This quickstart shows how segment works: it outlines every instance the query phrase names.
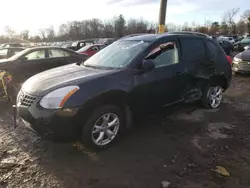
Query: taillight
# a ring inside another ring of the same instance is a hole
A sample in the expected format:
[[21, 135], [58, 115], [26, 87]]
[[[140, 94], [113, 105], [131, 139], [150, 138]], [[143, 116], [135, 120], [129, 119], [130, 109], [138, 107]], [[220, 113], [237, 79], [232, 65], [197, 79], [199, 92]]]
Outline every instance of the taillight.
[[226, 56], [228, 61], [231, 66], [232, 64], [232, 58], [230, 56]]

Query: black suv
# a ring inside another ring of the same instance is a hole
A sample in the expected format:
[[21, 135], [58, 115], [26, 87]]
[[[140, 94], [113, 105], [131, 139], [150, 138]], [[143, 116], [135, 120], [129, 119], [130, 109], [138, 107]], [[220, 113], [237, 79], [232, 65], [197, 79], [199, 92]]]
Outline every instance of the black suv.
[[124, 130], [132, 125], [132, 114], [151, 111], [180, 102], [190, 102], [199, 100], [207, 108], [217, 108], [220, 104], [223, 92], [227, 89], [230, 83], [232, 74], [230, 65], [223, 50], [217, 42], [204, 35], [197, 33], [176, 32], [178, 33], [154, 34], [148, 34], [124, 38], [117, 41], [100, 51], [83, 63], [64, 66], [46, 71], [33, 76], [24, 83], [17, 97], [17, 109], [25, 124], [38, 133], [44, 135], [58, 139], [68, 138], [72, 135], [82, 140], [87, 147], [100, 149], [110, 145]]

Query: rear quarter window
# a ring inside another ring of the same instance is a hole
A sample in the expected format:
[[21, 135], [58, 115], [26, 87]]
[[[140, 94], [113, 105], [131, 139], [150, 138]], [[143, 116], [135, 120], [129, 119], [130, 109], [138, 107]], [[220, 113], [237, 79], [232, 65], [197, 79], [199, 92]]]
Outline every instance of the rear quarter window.
[[201, 59], [206, 58], [206, 52], [204, 43], [203, 39], [195, 38], [181, 38], [181, 46], [183, 59], [186, 61], [190, 61], [197, 60]]
[[220, 50], [213, 42], [209, 41], [205, 41], [205, 44], [207, 49], [207, 53], [210, 58], [211, 59], [216, 60], [218, 57], [218, 53], [219, 55]]

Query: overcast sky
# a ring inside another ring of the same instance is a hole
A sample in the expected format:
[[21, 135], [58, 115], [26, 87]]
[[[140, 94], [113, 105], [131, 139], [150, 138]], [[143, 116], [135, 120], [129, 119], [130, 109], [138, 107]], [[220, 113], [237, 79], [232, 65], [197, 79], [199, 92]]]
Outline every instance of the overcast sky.
[[[158, 18], [160, 0], [38, 0], [0, 0], [0, 34], [4, 33], [4, 26], [9, 25], [17, 31], [28, 29], [35, 35], [38, 29], [47, 27], [52, 24], [57, 28], [59, 25], [68, 21], [77, 20], [81, 20], [93, 18], [99, 18], [103, 20], [112, 18], [115, 15], [123, 14], [127, 18], [142, 18], [151, 21], [157, 22]], [[166, 22], [180, 24], [186, 21], [191, 23], [193, 21], [203, 24], [205, 19], [213, 21], [221, 21], [221, 18], [224, 12], [234, 8], [240, 8], [241, 12], [250, 7], [250, 0], [168, 0], [168, 4]]]

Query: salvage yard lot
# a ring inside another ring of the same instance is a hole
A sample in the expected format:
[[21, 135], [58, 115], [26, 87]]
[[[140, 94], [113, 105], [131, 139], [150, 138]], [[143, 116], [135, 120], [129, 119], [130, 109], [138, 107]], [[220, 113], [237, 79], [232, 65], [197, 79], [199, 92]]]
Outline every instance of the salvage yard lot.
[[[205, 110], [196, 105], [180, 105], [169, 108], [159, 113], [137, 118], [135, 125], [124, 138], [108, 149], [97, 153], [87, 151], [80, 145], [53, 143], [42, 140], [21, 125], [13, 130], [11, 123], [11, 113], [10, 109], [3, 110], [5, 105], [1, 102], [0, 123], [0, 187], [47, 187], [74, 188], [78, 187], [85, 188], [146, 188], [159, 188], [164, 180], [170, 182], [172, 187], [183, 188], [199, 188], [203, 187], [216, 188], [222, 187], [231, 188], [249, 188], [250, 184], [249, 176], [250, 172], [250, 77], [244, 76], [238, 76], [233, 78], [231, 86], [226, 93], [222, 104], [219, 109], [211, 110]], [[214, 171], [217, 165], [224, 167], [230, 173], [230, 177], [222, 177]]]

